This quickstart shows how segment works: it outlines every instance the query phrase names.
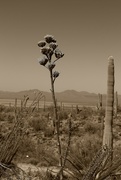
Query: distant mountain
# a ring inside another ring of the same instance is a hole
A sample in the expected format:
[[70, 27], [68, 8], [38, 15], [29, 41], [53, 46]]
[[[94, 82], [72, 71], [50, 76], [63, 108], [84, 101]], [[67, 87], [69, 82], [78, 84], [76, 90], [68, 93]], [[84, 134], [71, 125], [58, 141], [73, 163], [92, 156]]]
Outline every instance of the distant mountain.
[[[67, 91], [60, 92], [56, 92], [56, 97], [58, 102], [74, 103], [78, 103], [82, 105], [91, 105], [96, 106], [98, 102], [98, 95], [95, 93], [91, 93], [84, 91], [79, 92], [74, 90], [65, 90]], [[35, 96], [35, 93], [40, 92], [38, 89], [32, 89], [34, 90], [29, 90], [17, 92], [10, 92], [4, 91], [0, 91], [0, 99], [15, 99], [15, 98], [19, 99], [23, 99], [24, 95], [28, 95], [31, 101]], [[42, 91], [43, 95], [45, 95], [46, 99], [46, 101], [52, 101], [51, 92], [46, 92]], [[103, 95], [103, 103], [105, 106], [106, 99], [106, 95]], [[119, 105], [121, 102], [121, 97], [119, 94]]]
[[56, 94], [58, 101], [66, 102], [70, 102], [77, 103], [84, 105], [97, 105], [98, 101], [98, 95], [94, 93], [90, 93], [85, 91], [78, 92], [74, 90], [67, 90], [65, 91], [60, 93], [56, 93]]

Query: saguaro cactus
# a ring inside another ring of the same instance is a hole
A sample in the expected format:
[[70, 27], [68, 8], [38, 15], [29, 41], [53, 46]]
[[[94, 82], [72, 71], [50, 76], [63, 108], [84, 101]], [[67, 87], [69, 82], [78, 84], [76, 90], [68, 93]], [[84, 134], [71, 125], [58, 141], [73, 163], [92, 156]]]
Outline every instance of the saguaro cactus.
[[113, 57], [109, 57], [108, 66], [108, 74], [107, 87], [107, 91], [106, 106], [106, 112], [105, 117], [104, 128], [103, 141], [103, 145], [107, 145], [108, 148], [113, 149], [113, 126], [112, 128], [113, 122], [113, 114], [114, 98], [114, 80], [115, 82], [114, 77], [114, 61]]
[[116, 90], [115, 97], [115, 117], [117, 117], [118, 109], [118, 92]]

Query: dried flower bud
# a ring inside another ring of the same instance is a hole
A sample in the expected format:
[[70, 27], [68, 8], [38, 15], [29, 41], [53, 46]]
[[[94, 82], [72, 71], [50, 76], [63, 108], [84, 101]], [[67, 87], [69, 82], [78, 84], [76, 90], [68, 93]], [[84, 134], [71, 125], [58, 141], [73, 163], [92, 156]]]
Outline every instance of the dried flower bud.
[[60, 73], [58, 71], [54, 71], [53, 76], [55, 78], [57, 78], [58, 77]]
[[43, 59], [39, 59], [39, 61], [40, 65], [46, 66], [45, 65], [47, 64], [48, 60], [46, 57], [41, 58]]
[[52, 56], [53, 54], [53, 50], [49, 47], [43, 47], [45, 48], [41, 48], [41, 53], [47, 56], [50, 55]]
[[39, 41], [38, 44], [39, 47], [44, 47], [46, 44], [46, 42], [44, 41]]
[[48, 47], [45, 47], [41, 48], [41, 53], [45, 55], [47, 55], [49, 50], [49, 48]]
[[56, 41], [52, 35], [46, 35], [44, 38], [47, 43], [51, 43], [52, 42], [56, 43]]
[[48, 65], [48, 69], [52, 70], [55, 66], [55, 64], [53, 63]]
[[53, 49], [49, 47], [45, 47], [41, 49], [41, 53], [47, 56], [48, 59], [52, 59], [51, 58], [53, 54]]
[[49, 44], [50, 45], [48, 46], [54, 50], [56, 49], [58, 45], [57, 44], [57, 43], [52, 42]]
[[58, 58], [58, 59], [63, 57], [65, 55], [58, 49], [56, 49], [55, 52], [55, 57]]

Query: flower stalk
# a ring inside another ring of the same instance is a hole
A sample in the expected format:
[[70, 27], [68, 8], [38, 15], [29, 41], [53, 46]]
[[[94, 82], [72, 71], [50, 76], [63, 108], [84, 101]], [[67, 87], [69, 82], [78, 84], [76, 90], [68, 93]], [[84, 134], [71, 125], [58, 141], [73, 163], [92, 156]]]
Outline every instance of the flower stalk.
[[[59, 157], [59, 165], [62, 169], [63, 165], [61, 147], [60, 132], [59, 127], [60, 129], [60, 126], [57, 109], [57, 104], [55, 94], [54, 84], [56, 79], [59, 75], [59, 73], [58, 71], [54, 71], [54, 69], [56, 65], [55, 63], [61, 58], [65, 55], [58, 49], [57, 50], [58, 45], [57, 45], [56, 41], [53, 36], [49, 35], [47, 35], [44, 37], [45, 41], [40, 41], [38, 44], [38, 45], [41, 49], [41, 53], [45, 56], [39, 60], [40, 65], [44, 66], [45, 67], [49, 70], [50, 73], [51, 87], [52, 98], [54, 107], [54, 118], [53, 122], [54, 130], [54, 134], [56, 134], [57, 140], [58, 149]], [[63, 178], [63, 168], [60, 175], [60, 180], [64, 179]], [[55, 60], [52, 61], [52, 56], [55, 55]], [[48, 47], [45, 46], [48, 45]]]

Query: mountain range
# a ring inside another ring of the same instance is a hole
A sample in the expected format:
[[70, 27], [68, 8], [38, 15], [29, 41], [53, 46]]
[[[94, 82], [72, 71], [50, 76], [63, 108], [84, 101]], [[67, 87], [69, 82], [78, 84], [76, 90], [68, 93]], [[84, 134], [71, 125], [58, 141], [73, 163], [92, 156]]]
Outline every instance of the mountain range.
[[[91, 93], [84, 91], [79, 92], [74, 90], [65, 90], [67, 91], [60, 92], [56, 92], [56, 98], [58, 102], [75, 103], [80, 103], [78, 104], [83, 105], [96, 106], [98, 103], [98, 94], [94, 93]], [[31, 89], [33, 90], [28, 90], [17, 92], [0, 91], [0, 99], [15, 99], [15, 98], [19, 99], [23, 99], [24, 95], [28, 95], [30, 100], [31, 100], [35, 97], [35, 93], [41, 92], [37, 89]], [[43, 91], [42, 94], [45, 96], [46, 100], [46, 101], [50, 102], [52, 101], [51, 92], [47, 92]], [[102, 95], [103, 99], [103, 105], [105, 105], [106, 101], [106, 95], [104, 94]], [[118, 97], [119, 105], [121, 102], [121, 95], [119, 95]]]

